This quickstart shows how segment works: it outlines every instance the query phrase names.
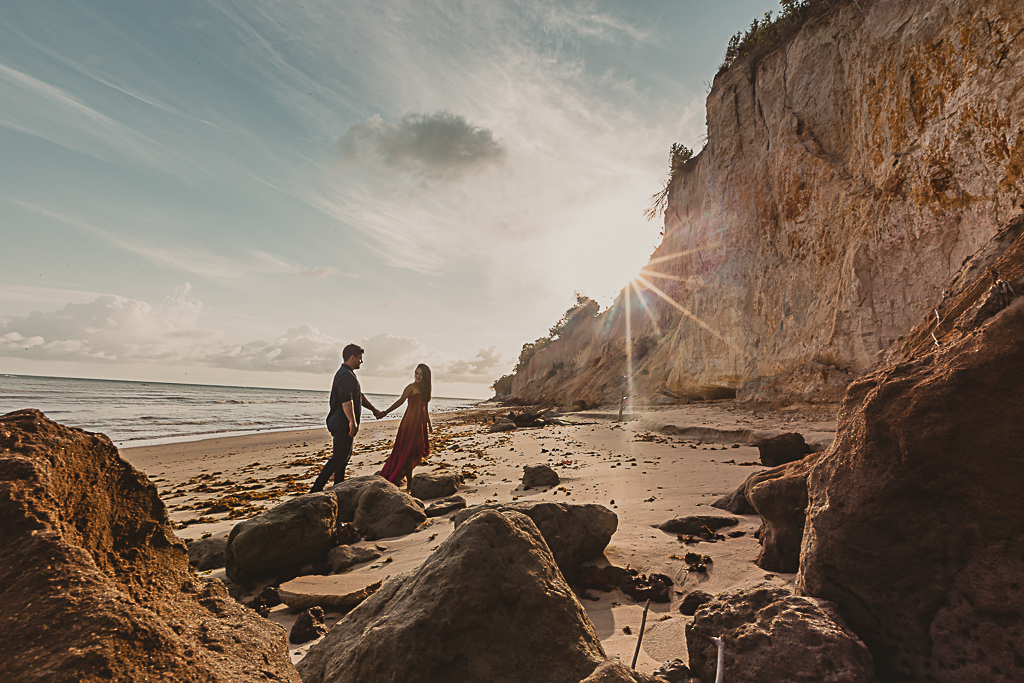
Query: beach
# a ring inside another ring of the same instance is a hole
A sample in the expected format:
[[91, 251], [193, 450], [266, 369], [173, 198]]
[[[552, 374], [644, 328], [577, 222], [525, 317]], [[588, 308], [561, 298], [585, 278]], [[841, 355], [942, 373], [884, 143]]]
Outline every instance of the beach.
[[[730, 400], [665, 407], [636, 408], [619, 423], [616, 409], [559, 414], [565, 425], [517, 429], [511, 432], [489, 433], [488, 421], [513, 409], [492, 406], [435, 416], [430, 457], [416, 472], [462, 472], [467, 478], [458, 493], [469, 503], [543, 501], [603, 505], [618, 515], [618, 528], [597, 565], [612, 564], [672, 578], [671, 603], [651, 604], [637, 664], [639, 671], [651, 672], [668, 659], [686, 659], [684, 628], [690, 619], [677, 610], [684, 594], [698, 588], [712, 594], [765, 582], [791, 583], [796, 575], [766, 573], [753, 563], [758, 554], [758, 515], [737, 516], [740, 521], [722, 541], [689, 545], [653, 526], [678, 517], [701, 514], [728, 514], [709, 507], [712, 502], [736, 489], [751, 474], [762, 469], [755, 439], [792, 430], [801, 433], [812, 447], [823, 446], [834, 438], [835, 423], [828, 411], [753, 411]], [[123, 457], [145, 473], [156, 486], [183, 541], [225, 533], [235, 524], [294, 495], [305, 494], [330, 452], [330, 434], [323, 429], [245, 435], [121, 449]], [[592, 589], [582, 601], [608, 655], [629, 663], [634, 655], [644, 607], [617, 589], [607, 594]], [[351, 571], [391, 577], [416, 568], [455, 529], [448, 515], [430, 519], [411, 535], [355, 544], [378, 548], [383, 557]], [[389, 453], [399, 422], [366, 420], [360, 428], [347, 476], [375, 475]], [[540, 464], [551, 466], [562, 480], [557, 486], [522, 490], [523, 466]], [[690, 572], [682, 558], [690, 550], [712, 557], [707, 573]], [[270, 619], [289, 629], [297, 616], [282, 604], [271, 611]], [[289, 646], [293, 663], [301, 659], [313, 642]], [[328, 627], [345, 615], [328, 612]], [[223, 568], [202, 574], [225, 579]]]

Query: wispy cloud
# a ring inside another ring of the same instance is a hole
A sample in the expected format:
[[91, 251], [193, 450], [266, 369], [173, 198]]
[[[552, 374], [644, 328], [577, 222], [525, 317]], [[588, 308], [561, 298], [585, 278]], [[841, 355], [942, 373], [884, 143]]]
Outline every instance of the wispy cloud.
[[157, 265], [187, 274], [197, 275], [236, 288], [245, 286], [238, 279], [258, 275], [290, 275], [323, 279], [336, 275], [349, 278], [358, 278], [358, 274], [340, 271], [332, 266], [302, 266], [282, 257], [259, 250], [248, 250], [241, 253], [245, 256], [223, 256], [200, 246], [188, 245], [161, 246], [152, 242], [117, 234], [86, 221], [75, 218], [36, 204], [1, 195], [0, 198], [22, 208], [48, 217], [97, 238]]

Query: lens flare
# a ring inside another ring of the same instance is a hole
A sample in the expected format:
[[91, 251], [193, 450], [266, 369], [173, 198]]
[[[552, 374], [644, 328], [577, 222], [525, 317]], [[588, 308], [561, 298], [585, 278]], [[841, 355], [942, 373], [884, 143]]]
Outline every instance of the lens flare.
[[710, 334], [721, 341], [734, 351], [742, 355], [744, 353], [743, 349], [733, 342], [726, 338], [704, 321], [694, 314], [688, 309], [673, 299], [641, 275], [637, 275], [634, 279], [644, 285]]

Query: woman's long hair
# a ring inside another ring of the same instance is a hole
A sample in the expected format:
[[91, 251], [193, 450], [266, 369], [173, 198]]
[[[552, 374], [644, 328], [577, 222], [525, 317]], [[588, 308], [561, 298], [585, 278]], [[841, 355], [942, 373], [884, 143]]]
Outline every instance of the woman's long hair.
[[432, 381], [430, 368], [425, 364], [419, 364], [416, 369], [421, 371], [423, 380], [417, 383], [425, 404], [431, 400]]

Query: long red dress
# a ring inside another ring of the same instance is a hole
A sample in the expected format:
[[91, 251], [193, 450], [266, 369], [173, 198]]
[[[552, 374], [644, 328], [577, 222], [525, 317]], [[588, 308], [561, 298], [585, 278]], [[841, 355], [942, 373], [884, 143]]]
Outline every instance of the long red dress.
[[379, 475], [397, 485], [405, 477], [408, 464], [418, 465], [429, 452], [426, 405], [421, 394], [416, 393], [409, 396], [407, 409], [401, 421], [394, 446]]

